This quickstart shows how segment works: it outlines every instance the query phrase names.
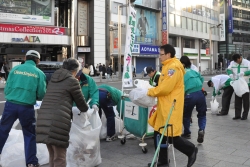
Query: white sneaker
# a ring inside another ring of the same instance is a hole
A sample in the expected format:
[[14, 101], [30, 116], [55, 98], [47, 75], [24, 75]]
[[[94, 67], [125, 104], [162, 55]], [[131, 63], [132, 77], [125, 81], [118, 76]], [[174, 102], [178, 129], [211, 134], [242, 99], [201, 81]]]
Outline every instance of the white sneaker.
[[109, 136], [106, 137], [106, 141], [109, 142], [113, 141], [117, 139], [117, 135], [116, 134], [111, 137]]

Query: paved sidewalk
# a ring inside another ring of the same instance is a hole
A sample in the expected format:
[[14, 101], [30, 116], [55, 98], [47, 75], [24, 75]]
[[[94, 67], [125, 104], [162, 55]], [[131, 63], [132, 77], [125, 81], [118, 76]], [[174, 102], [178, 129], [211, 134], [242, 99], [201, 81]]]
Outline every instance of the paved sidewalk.
[[[209, 110], [207, 113], [207, 125], [206, 130], [205, 139], [203, 144], [198, 144], [196, 140], [198, 135], [197, 132], [198, 130], [196, 114], [194, 111], [193, 116], [193, 123], [191, 127], [192, 132], [192, 138], [190, 141], [194, 143], [199, 149], [197, 160], [193, 167], [250, 167], [250, 156], [249, 152], [250, 148], [250, 118], [244, 121], [240, 120], [233, 121], [232, 118], [234, 115], [234, 109], [230, 109], [230, 112], [228, 116], [220, 116], [212, 115]], [[152, 161], [154, 154], [153, 139], [151, 138], [146, 139], [148, 152], [147, 154], [142, 153], [141, 149], [139, 146], [140, 141], [132, 139], [128, 140], [125, 145], [121, 145], [119, 140], [113, 142], [109, 142], [101, 141], [101, 147], [102, 163], [97, 167], [147, 167], [148, 162]], [[182, 167], [186, 166], [187, 162], [187, 157], [181, 153], [179, 151], [175, 150], [177, 162], [177, 167]], [[173, 159], [174, 158], [170, 157], [171, 165], [173, 167]], [[170, 156], [172, 155], [172, 150], [170, 150]], [[42, 167], [49, 167], [46, 165]]]

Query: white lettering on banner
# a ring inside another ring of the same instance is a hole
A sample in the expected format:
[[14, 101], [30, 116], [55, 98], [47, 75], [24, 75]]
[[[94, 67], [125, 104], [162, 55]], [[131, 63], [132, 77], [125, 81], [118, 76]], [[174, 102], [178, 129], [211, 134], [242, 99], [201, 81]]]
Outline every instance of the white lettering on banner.
[[129, 5], [129, 16], [127, 17], [127, 21], [126, 26], [127, 24], [126, 31], [126, 39], [124, 57], [123, 73], [122, 80], [122, 87], [133, 87], [132, 70], [132, 54], [134, 46], [135, 39], [136, 21], [136, 12], [134, 8]]
[[159, 51], [158, 50], [157, 48], [146, 47], [142, 47], [141, 50], [142, 51], [155, 52]]
[[220, 35], [220, 41], [225, 41], [225, 14], [220, 14], [219, 20], [221, 25], [221, 28], [219, 29]]

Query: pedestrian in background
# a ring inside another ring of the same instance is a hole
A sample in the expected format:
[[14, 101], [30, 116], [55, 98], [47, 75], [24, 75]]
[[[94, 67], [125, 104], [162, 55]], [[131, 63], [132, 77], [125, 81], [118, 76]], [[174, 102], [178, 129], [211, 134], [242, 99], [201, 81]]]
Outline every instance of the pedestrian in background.
[[[250, 72], [250, 62], [242, 57], [242, 56], [238, 54], [234, 54], [232, 57], [233, 61], [232, 60], [229, 66], [228, 65], [227, 73], [232, 80], [237, 79], [241, 76], [244, 76], [245, 79], [248, 84], [248, 86], [250, 86], [250, 82], [249, 78]], [[233, 117], [233, 120], [241, 119], [242, 120], [246, 120], [248, 116], [249, 110], [249, 92], [246, 93], [241, 96], [243, 97], [238, 97], [235, 93], [235, 117]], [[242, 111], [242, 102], [243, 104], [243, 114]], [[242, 112], [242, 117], [241, 115]]]
[[49, 152], [49, 163], [50, 167], [66, 167], [66, 152], [69, 145], [69, 134], [71, 126], [72, 110], [73, 102], [75, 102], [78, 108], [81, 112], [85, 112], [89, 109], [84, 99], [84, 97], [81, 91], [80, 85], [78, 81], [75, 77], [78, 71], [79, 63], [76, 59], [71, 58], [64, 61], [61, 68], [54, 72], [48, 85], [46, 94], [41, 105], [41, 107], [38, 111], [37, 126], [37, 135], [36, 139], [37, 143], [42, 143], [46, 144]]
[[117, 110], [119, 111], [121, 110], [120, 107], [122, 92], [119, 90], [111, 86], [107, 85], [101, 85], [97, 88], [99, 89], [99, 110], [100, 118], [102, 115], [102, 109], [107, 119], [107, 134], [106, 141], [109, 142], [114, 140], [118, 138], [117, 137], [115, 127], [115, 114], [113, 108], [113, 106], [117, 106]]
[[230, 83], [233, 80], [227, 75], [221, 74], [223, 75], [217, 75], [211, 78], [212, 79], [208, 81], [207, 84], [209, 87], [213, 87], [214, 88], [212, 97], [212, 101], [214, 101], [215, 97], [218, 95], [220, 95], [222, 90], [223, 90], [222, 101], [222, 107], [221, 111], [217, 114], [217, 116], [221, 116], [228, 115], [229, 110], [230, 106], [231, 98], [234, 92], [234, 90]]
[[195, 106], [198, 113], [197, 115], [198, 121], [198, 126], [199, 126], [197, 142], [202, 143], [203, 143], [204, 139], [206, 123], [206, 113], [207, 109], [205, 96], [204, 95], [202, 91], [202, 88], [204, 80], [202, 76], [197, 72], [191, 69], [191, 63], [187, 58], [186, 60], [186, 56], [182, 56], [180, 60], [183, 65], [185, 69], [184, 82], [185, 91], [184, 108], [184, 119], [183, 117], [184, 132], [181, 136], [189, 140], [191, 138], [190, 123], [190, 119], [192, 115], [192, 112]]
[[[173, 101], [176, 100], [176, 102], [171, 118], [170, 116], [169, 124], [173, 126], [173, 134], [170, 130], [166, 136], [165, 132], [162, 144], [166, 144], [167, 137], [170, 137], [168, 141], [169, 143], [173, 144], [175, 148], [187, 156], [188, 156], [188, 160], [187, 167], [191, 167], [196, 160], [198, 149], [195, 145], [184, 138], [181, 137], [182, 131], [183, 116], [184, 100], [184, 77], [185, 71], [182, 64], [180, 62], [175, 56], [175, 50], [173, 46], [167, 44], [160, 47], [160, 60], [163, 66], [160, 78], [157, 86], [148, 90], [148, 96], [157, 97], [157, 109], [153, 115], [149, 119], [149, 123], [154, 129], [154, 144], [157, 149], [157, 134], [161, 135], [163, 130], [159, 128], [165, 125], [167, 119], [171, 109]], [[168, 165], [169, 160], [167, 158], [168, 152], [168, 148], [160, 148], [158, 163], [157, 165]], [[150, 162], [147, 166], [151, 166]]]
[[144, 70], [144, 77], [146, 77], [148, 75], [150, 78], [149, 83], [150, 85], [155, 87], [158, 86], [158, 83], [161, 73], [153, 69], [153, 67], [145, 67]]
[[109, 65], [107, 69], [107, 79], [109, 80], [112, 75], [113, 71], [111, 65]]
[[0, 123], [0, 155], [8, 137], [13, 124], [18, 118], [22, 127], [24, 139], [25, 160], [27, 167], [39, 167], [38, 160], [36, 156], [37, 151], [36, 146], [36, 132], [35, 127], [36, 123], [34, 107], [34, 104], [36, 104], [36, 100], [42, 100], [44, 96], [46, 89], [46, 77], [44, 73], [39, 69], [35, 66], [40, 63], [40, 55], [37, 51], [33, 50], [29, 50], [26, 54], [26, 60], [24, 64], [16, 66], [10, 71], [8, 79], [4, 90], [6, 101], [2, 117]]

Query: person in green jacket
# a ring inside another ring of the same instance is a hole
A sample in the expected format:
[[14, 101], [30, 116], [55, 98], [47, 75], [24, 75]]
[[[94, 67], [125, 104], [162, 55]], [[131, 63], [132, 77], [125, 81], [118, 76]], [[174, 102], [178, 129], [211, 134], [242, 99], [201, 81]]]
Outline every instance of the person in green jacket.
[[89, 102], [89, 106], [97, 112], [99, 111], [99, 93], [98, 88], [93, 78], [92, 78], [88, 75], [83, 73], [81, 69], [76, 76], [77, 79], [79, 80], [82, 92], [85, 98], [86, 102], [89, 101], [90, 98], [92, 100]]
[[111, 86], [102, 84], [98, 87], [99, 89], [99, 113], [101, 118], [102, 113], [101, 111], [103, 110], [107, 119], [107, 134], [106, 141], [112, 141], [116, 139], [117, 139], [115, 128], [115, 114], [113, 108], [113, 106], [117, 105], [117, 110], [120, 111], [120, 105], [121, 101], [122, 93], [121, 91]]
[[35, 117], [34, 104], [36, 104], [36, 100], [42, 100], [45, 94], [46, 90], [46, 77], [44, 73], [39, 69], [35, 66], [40, 63], [40, 55], [37, 51], [33, 50], [29, 50], [26, 54], [26, 60], [24, 64], [16, 66], [10, 71], [6, 85], [4, 90], [6, 101], [2, 117], [0, 123], [0, 155], [8, 137], [13, 124], [18, 118], [21, 124], [24, 137], [24, 142], [26, 166], [31, 167], [37, 167], [39, 166], [37, 157], [36, 156], [36, 121]]
[[184, 114], [183, 118], [184, 132], [181, 136], [190, 139], [191, 137], [190, 124], [190, 120], [192, 113], [193, 110], [195, 106], [198, 113], [197, 117], [198, 119], [198, 124], [199, 128], [197, 142], [202, 143], [203, 143], [204, 139], [205, 130], [206, 124], [206, 113], [207, 109], [205, 96], [204, 95], [202, 91], [203, 82], [204, 80], [202, 76], [197, 72], [191, 69], [190, 70], [191, 65], [190, 61], [185, 61], [186, 59], [182, 57], [180, 60], [184, 67], [186, 72], [184, 76], [185, 95], [184, 106]]

